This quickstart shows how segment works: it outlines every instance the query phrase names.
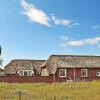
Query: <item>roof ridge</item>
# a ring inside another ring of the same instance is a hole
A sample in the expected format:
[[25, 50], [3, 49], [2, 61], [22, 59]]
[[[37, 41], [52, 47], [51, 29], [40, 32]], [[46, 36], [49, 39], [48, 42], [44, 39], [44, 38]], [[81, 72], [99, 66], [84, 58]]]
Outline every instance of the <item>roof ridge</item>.
[[69, 57], [67, 56], [76, 57], [74, 56], [79, 57], [100, 57], [100, 56], [94, 55], [51, 55], [48, 57], [54, 57], [52, 56], [56, 57], [54, 56], [62, 57], [60, 56], [67, 57], [65, 56]]
[[38, 60], [26, 59], [14, 59], [11, 61], [47, 61], [45, 60]]

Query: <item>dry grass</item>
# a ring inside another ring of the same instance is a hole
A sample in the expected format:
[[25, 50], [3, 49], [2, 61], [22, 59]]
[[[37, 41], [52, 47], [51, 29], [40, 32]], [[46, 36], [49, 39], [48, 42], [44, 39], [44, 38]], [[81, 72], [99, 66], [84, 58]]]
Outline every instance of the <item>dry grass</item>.
[[28, 84], [22, 84], [12, 83], [14, 84], [10, 83], [0, 83], [0, 100], [18, 100], [18, 90], [20, 90], [22, 94], [21, 95], [21, 100], [100, 100], [100, 81], [94, 81], [92, 82], [86, 82], [70, 83], [65, 83], [55, 84], [55, 86], [54, 88], [54, 84], [47, 84], [43, 83], [39, 84], [40, 83]]

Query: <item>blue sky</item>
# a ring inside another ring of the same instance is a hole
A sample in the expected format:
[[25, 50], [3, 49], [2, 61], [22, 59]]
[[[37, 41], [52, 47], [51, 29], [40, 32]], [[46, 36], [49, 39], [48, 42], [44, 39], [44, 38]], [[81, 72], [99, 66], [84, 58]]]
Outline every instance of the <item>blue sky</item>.
[[91, 55], [100, 55], [100, 0], [1, 0], [0, 3], [0, 44], [2, 47], [2, 53], [3, 65], [7, 64], [10, 60], [15, 59], [47, 59], [49, 55], [54, 54], [66, 54]]

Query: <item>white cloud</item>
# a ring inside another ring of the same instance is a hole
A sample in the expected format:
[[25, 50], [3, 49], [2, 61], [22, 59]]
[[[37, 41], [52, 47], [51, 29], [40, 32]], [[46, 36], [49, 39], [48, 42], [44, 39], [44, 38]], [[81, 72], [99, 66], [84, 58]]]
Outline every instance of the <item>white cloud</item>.
[[67, 47], [67, 44], [65, 43], [60, 43], [60, 47]]
[[73, 22], [72, 21], [67, 19], [63, 19], [57, 18], [57, 17], [52, 15], [52, 19], [55, 24], [58, 25], [69, 25]]
[[69, 27], [70, 28], [79, 26], [80, 24], [77, 22], [71, 21], [73, 20], [59, 18], [53, 15], [50, 17], [52, 17], [52, 21], [57, 25], [64, 25]]
[[70, 38], [66, 35], [62, 35], [64, 36], [61, 36], [61, 40], [65, 41], [69, 39]]
[[81, 25], [77, 22], [73, 23], [67, 27], [70, 27], [68, 28], [77, 27]]
[[24, 11], [22, 13], [26, 15], [32, 22], [34, 22], [45, 25], [50, 26], [49, 22], [50, 20], [50, 19], [46, 14], [46, 13], [39, 9], [38, 9], [33, 5], [28, 3], [24, 0], [20, 0], [21, 2], [21, 6], [23, 7]]
[[100, 37], [96, 37], [94, 38], [89, 39], [77, 40], [69, 41], [69, 40], [63, 43], [62, 44], [63, 47], [70, 46], [78, 46], [91, 45], [95, 45], [99, 47], [100, 46], [99, 42], [100, 44]]
[[76, 23], [71, 24], [74, 26], [79, 26], [80, 25], [77, 21]]
[[67, 42], [67, 45], [74, 46], [82, 46], [84, 43], [80, 40], [78, 41], [71, 41]]
[[100, 25], [95, 25], [91, 27], [94, 29], [100, 29]]
[[49, 16], [43, 11], [40, 9], [36, 8], [33, 4], [28, 4], [30, 3], [26, 2], [26, 0], [20, 0], [21, 4], [22, 8], [23, 6], [23, 10], [22, 14], [26, 15], [29, 19], [30, 21], [40, 24], [48, 26], [51, 26], [50, 22], [52, 22], [52, 25], [54, 23], [56, 25], [63, 25], [71, 27], [79, 26], [79, 23], [75, 22], [71, 21], [73, 20], [59, 18], [53, 15]]

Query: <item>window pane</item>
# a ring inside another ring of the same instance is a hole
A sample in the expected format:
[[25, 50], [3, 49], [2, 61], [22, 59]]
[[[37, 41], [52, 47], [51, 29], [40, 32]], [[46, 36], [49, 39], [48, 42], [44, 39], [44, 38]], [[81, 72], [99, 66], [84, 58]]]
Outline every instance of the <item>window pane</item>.
[[66, 69], [60, 69], [59, 72], [59, 76], [62, 77], [66, 77]]
[[19, 71], [19, 76], [23, 76], [23, 71]]
[[82, 73], [82, 75], [86, 75], [86, 70], [83, 70]]
[[81, 76], [83, 77], [87, 77], [87, 69], [81, 69]]
[[27, 76], [27, 71], [24, 71], [24, 76]]
[[32, 76], [32, 71], [29, 71], [29, 75], [27, 76]]

